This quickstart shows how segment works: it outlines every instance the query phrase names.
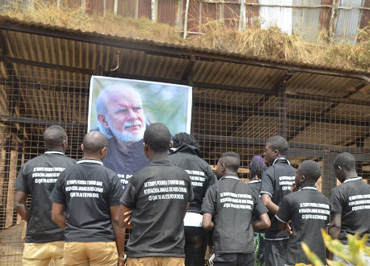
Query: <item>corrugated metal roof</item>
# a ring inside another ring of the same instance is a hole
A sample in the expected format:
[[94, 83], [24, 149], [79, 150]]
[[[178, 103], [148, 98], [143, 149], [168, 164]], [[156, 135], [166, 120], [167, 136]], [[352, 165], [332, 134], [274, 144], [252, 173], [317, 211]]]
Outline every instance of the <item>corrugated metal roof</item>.
[[[207, 124], [207, 136], [231, 138], [236, 142], [248, 139], [265, 139], [278, 131], [281, 118], [278, 114], [282, 108], [278, 92], [283, 89], [286, 93], [287, 129], [288, 140], [294, 143], [310, 143], [314, 145], [325, 143], [329, 145], [350, 145], [358, 135], [366, 138], [370, 122], [370, 103], [367, 97], [370, 93], [370, 73], [330, 68], [235, 54], [201, 48], [112, 36], [24, 22], [5, 17], [0, 17], [0, 34], [3, 40], [1, 44], [0, 78], [7, 80], [10, 74], [16, 76], [20, 83], [20, 87], [26, 87], [24, 80], [34, 86], [40, 86], [39, 90], [22, 90], [20, 94], [24, 101], [25, 109], [32, 112], [24, 114], [25, 118], [37, 117], [46, 120], [60, 120], [85, 124], [84, 118], [80, 116], [81, 110], [87, 110], [87, 96], [83, 101], [78, 96], [82, 94], [88, 94], [89, 80], [92, 74], [187, 84], [194, 86], [193, 104], [196, 115], [192, 123], [195, 134], [203, 134], [197, 130]], [[230, 128], [218, 127], [217, 120], [228, 121]], [[70, 87], [79, 88], [78, 93], [70, 93]], [[342, 137], [334, 135], [337, 130], [342, 130]], [[9, 63], [15, 73], [7, 73]], [[338, 113], [344, 121], [337, 121]], [[70, 102], [72, 106], [64, 106], [65, 102]], [[57, 101], [68, 97], [68, 101]], [[236, 124], [239, 130], [232, 130]], [[319, 127], [325, 127], [324, 131]]]

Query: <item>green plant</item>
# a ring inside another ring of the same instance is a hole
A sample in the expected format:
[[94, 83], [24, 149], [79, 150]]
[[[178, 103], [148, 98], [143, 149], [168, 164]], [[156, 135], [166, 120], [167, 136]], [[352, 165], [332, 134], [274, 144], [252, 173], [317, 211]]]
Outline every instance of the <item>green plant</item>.
[[[324, 230], [322, 230], [323, 237], [326, 248], [332, 253], [356, 266], [365, 266], [366, 264], [364, 259], [364, 255], [370, 256], [370, 248], [366, 244], [369, 237], [366, 235], [361, 238], [359, 234], [351, 235], [352, 234], [347, 234], [348, 243], [347, 241], [348, 249], [344, 248], [344, 245], [337, 239], [332, 239], [328, 233]], [[325, 264], [313, 253], [305, 243], [302, 243], [302, 248], [308, 258], [314, 266], [324, 266]], [[327, 265], [332, 266], [346, 266], [347, 264], [339, 261], [327, 260]], [[307, 264], [305, 264], [301, 263], [297, 266], [303, 266]]]

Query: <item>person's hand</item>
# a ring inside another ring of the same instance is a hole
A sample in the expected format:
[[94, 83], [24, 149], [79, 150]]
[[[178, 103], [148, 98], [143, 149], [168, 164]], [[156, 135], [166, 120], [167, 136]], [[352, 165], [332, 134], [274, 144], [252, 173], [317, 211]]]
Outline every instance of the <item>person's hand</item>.
[[295, 184], [297, 183], [293, 183], [293, 185], [292, 185], [290, 190], [291, 192], [295, 192], [299, 190], [299, 187]]
[[125, 253], [123, 257], [119, 257], [118, 260], [117, 266], [124, 266], [126, 264], [127, 258], [127, 254]]
[[125, 212], [123, 216], [124, 216], [124, 221], [123, 221], [125, 229], [126, 228], [131, 228], [131, 219], [133, 211], [134, 210], [130, 210], [130, 211]]
[[291, 221], [289, 221], [286, 225], [286, 230], [289, 236], [290, 236], [294, 233], [293, 232], [291, 228]]

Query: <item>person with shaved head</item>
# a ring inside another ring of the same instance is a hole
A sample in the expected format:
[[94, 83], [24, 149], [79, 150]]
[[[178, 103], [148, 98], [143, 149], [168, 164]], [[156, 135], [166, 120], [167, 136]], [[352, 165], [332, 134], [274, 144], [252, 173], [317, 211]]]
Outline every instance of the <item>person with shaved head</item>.
[[144, 145], [143, 147], [145, 154], [150, 160], [150, 165], [140, 170], [132, 176], [121, 200], [123, 207], [123, 212], [128, 212], [132, 209], [131, 223], [132, 230], [127, 245], [127, 266], [155, 265], [158, 266], [183, 266], [185, 261], [184, 246], [185, 243], [183, 219], [191, 201], [193, 200], [193, 192], [189, 175], [182, 169], [172, 164], [168, 159], [168, 150], [171, 146], [171, 135], [169, 130], [163, 123], [154, 123], [147, 127], [144, 136]]
[[83, 152], [83, 158], [77, 162], [74, 166], [67, 168], [59, 177], [52, 193], [50, 197], [53, 202], [52, 211], [52, 220], [65, 230], [65, 241], [63, 263], [65, 265], [123, 265], [124, 233], [123, 223], [122, 223], [120, 199], [123, 194], [123, 188], [117, 175], [111, 170], [103, 166], [102, 161], [106, 155], [108, 142], [105, 136], [101, 133], [97, 131], [92, 131], [85, 135], [81, 148]]
[[317, 162], [310, 160], [306, 160], [301, 163], [296, 172], [295, 183], [297, 192], [291, 193], [284, 198], [281, 203], [278, 211], [275, 216], [279, 223], [281, 229], [287, 231], [290, 236], [288, 241], [285, 265], [295, 265], [299, 263], [307, 264], [311, 263], [303, 251], [301, 244], [304, 242], [322, 261], [326, 266], [326, 250], [320, 229], [326, 229], [329, 222], [330, 212], [330, 204], [328, 199], [321, 193], [317, 189], [315, 184], [321, 175], [321, 169]]
[[[362, 177], [358, 176], [356, 169], [356, 160], [354, 156], [346, 151], [342, 153], [338, 154], [333, 163], [335, 175], [341, 183], [340, 185], [333, 188], [329, 198], [331, 206], [331, 222], [329, 228], [329, 233], [333, 239], [337, 239], [341, 241], [345, 251], [348, 250], [348, 246], [347, 233], [352, 235], [359, 233], [361, 237], [370, 234], [370, 186], [363, 181]], [[367, 254], [363, 254], [365, 265], [370, 265], [370, 258]], [[338, 256], [334, 255], [333, 259], [336, 260], [342, 261], [347, 264], [350, 263]], [[366, 244], [370, 247], [370, 240], [368, 239]]]
[[[52, 125], [44, 131], [43, 137], [47, 151], [43, 154], [25, 163], [19, 172], [14, 186], [15, 190], [15, 209], [20, 216], [27, 222], [27, 230], [22, 260], [22, 265], [47, 265], [52, 260], [56, 266], [62, 265], [64, 238], [64, 233], [62, 228], [61, 228], [51, 220], [51, 209], [52, 203], [49, 197], [55, 185], [57, 178], [64, 169], [76, 163], [64, 154], [68, 146], [68, 138], [64, 129], [57, 125]], [[30, 209], [26, 207], [26, 201], [29, 193], [32, 197]]]
[[[219, 180], [207, 190], [202, 206], [203, 218], [202, 224], [204, 229], [209, 230], [214, 230], [213, 235], [214, 250], [213, 266], [229, 265], [242, 266], [254, 266], [255, 257], [254, 234], [253, 230], [261, 230], [270, 227], [270, 222], [266, 208], [260, 199], [247, 184], [243, 183], [239, 178], [237, 174], [240, 163], [240, 156], [233, 152], [226, 152], [221, 155], [217, 164], [216, 175]], [[256, 219], [252, 220], [253, 217], [257, 217]]]
[[97, 124], [98, 130], [104, 134], [108, 139], [108, 151], [107, 155], [103, 161], [104, 165], [118, 174], [124, 187], [128, 183], [128, 179], [136, 172], [150, 163], [146, 157], [142, 149], [143, 143], [143, 137], [146, 127], [149, 122], [144, 113], [142, 99], [139, 93], [133, 88], [127, 85], [116, 84], [105, 87], [100, 93], [97, 99], [96, 105], [97, 117]]
[[285, 231], [280, 229], [278, 222], [274, 217], [278, 210], [280, 204], [284, 197], [290, 193], [295, 179], [296, 170], [290, 163], [287, 157], [289, 145], [285, 138], [281, 136], [274, 136], [267, 139], [265, 147], [264, 158], [266, 162], [269, 166], [262, 176], [260, 193], [262, 201], [268, 209], [268, 213], [271, 220], [271, 226], [265, 233], [265, 239], [264, 260], [267, 266], [285, 265], [285, 261], [287, 245], [289, 237]]

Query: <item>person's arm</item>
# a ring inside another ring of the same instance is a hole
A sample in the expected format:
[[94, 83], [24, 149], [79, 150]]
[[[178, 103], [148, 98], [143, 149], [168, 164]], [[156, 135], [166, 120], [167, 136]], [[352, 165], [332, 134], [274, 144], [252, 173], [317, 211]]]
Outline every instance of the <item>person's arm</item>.
[[[333, 213], [332, 211], [331, 216], [331, 222], [328, 229], [328, 232], [332, 239], [338, 239], [340, 234], [341, 228], [341, 213]], [[327, 258], [329, 259], [333, 259], [333, 255], [327, 248]]]
[[123, 204], [121, 209], [122, 215], [121, 214], [123, 225], [126, 228], [131, 228], [131, 218], [133, 210], [129, 208], [124, 205]]
[[342, 223], [341, 214], [339, 213], [333, 213], [332, 211], [331, 216], [331, 222], [329, 226], [328, 232], [330, 236], [334, 239], [338, 239], [341, 229], [341, 221]]
[[27, 199], [28, 194], [26, 192], [18, 190], [16, 190], [14, 200], [14, 208], [19, 215], [26, 221], [28, 221], [28, 210], [25, 203]]
[[205, 230], [212, 230], [214, 227], [214, 223], [212, 221], [212, 215], [208, 213], [204, 213], [203, 216], [202, 225]]
[[258, 217], [258, 219], [252, 221], [253, 229], [256, 230], [261, 230], [269, 228], [271, 226], [271, 222], [266, 212]]
[[289, 221], [288, 223], [282, 222], [279, 220], [278, 219], [279, 228], [282, 230], [286, 230], [288, 234], [288, 235], [292, 235], [293, 233], [293, 231], [292, 230]]
[[189, 208], [190, 202], [188, 202], [186, 206], [185, 213], [184, 214], [184, 218]]
[[52, 206], [51, 217], [54, 222], [58, 225], [63, 228], [67, 227], [66, 226], [65, 214], [64, 213], [65, 205], [61, 204], [60, 204], [53, 202]]
[[279, 208], [279, 206], [272, 202], [271, 198], [269, 194], [262, 194], [261, 197], [261, 199], [264, 204], [267, 208], [270, 213], [274, 215], [278, 212]]
[[110, 206], [111, 220], [115, 236], [115, 240], [119, 259], [118, 264], [119, 266], [123, 266], [124, 260], [123, 262], [124, 254], [124, 248], [125, 232], [124, 223], [123, 225], [124, 218], [123, 205], [118, 205], [114, 206]]

